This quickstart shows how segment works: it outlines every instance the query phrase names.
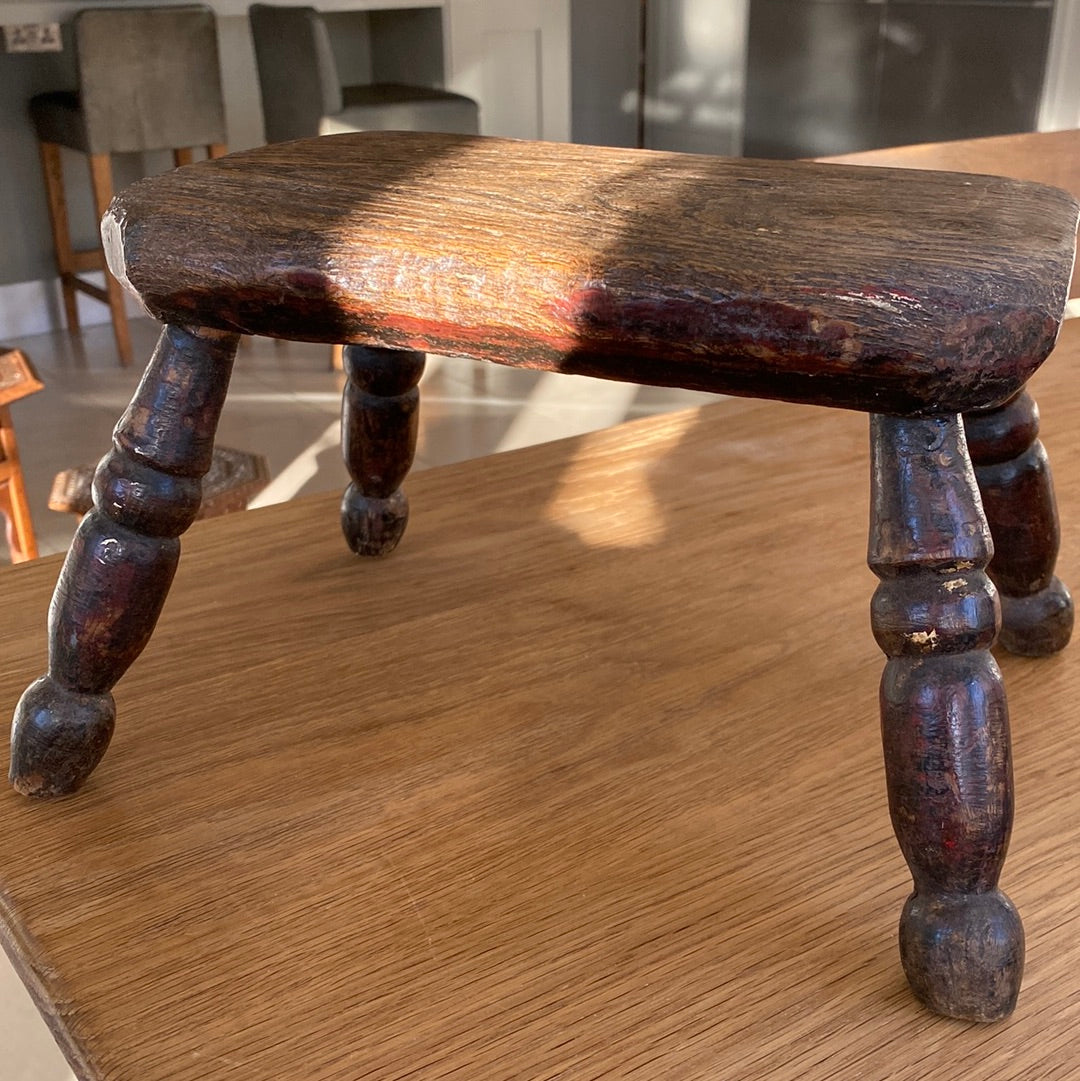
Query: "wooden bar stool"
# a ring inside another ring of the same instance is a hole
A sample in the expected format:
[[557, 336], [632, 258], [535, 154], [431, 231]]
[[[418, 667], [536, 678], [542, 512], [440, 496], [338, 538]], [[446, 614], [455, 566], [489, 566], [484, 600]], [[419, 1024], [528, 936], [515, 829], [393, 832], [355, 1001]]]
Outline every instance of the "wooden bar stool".
[[[39, 94], [30, 100], [30, 112], [37, 133], [67, 325], [72, 331], [80, 327], [75, 294], [80, 291], [108, 305], [121, 364], [131, 364], [132, 350], [122, 288], [108, 271], [101, 248], [74, 250], [70, 234], [60, 148], [68, 147], [88, 155], [94, 203], [99, 216], [104, 214], [113, 196], [111, 154], [172, 149], [176, 166], [192, 161], [194, 147], [204, 147], [211, 158], [225, 154], [226, 135], [215, 18], [210, 8], [194, 5], [177, 7], [88, 9], [77, 14], [74, 21], [75, 50], [78, 67], [78, 90]], [[94, 270], [105, 270], [105, 289], [77, 275]]]
[[[342, 448], [352, 479], [340, 511], [347, 543], [359, 554], [382, 556], [398, 545], [409, 515], [402, 484], [412, 461], [424, 350], [531, 368], [865, 411], [870, 417], [872, 494], [869, 564], [880, 580], [870, 611], [874, 635], [887, 657], [880, 702], [890, 809], [916, 887], [901, 916], [901, 957], [914, 991], [936, 1011], [979, 1021], [1004, 1017], [1015, 1005], [1023, 964], [1023, 934], [1017, 910], [997, 887], [1013, 813], [1010, 747], [1005, 689], [991, 653], [1002, 615], [987, 567], [994, 549], [990, 529], [1028, 515], [1034, 499], [1020, 455], [1029, 444], [1027, 414], [1005, 405], [989, 424], [980, 412], [973, 438], [1017, 477], [997, 506], [1003, 520], [987, 524], [961, 416], [1012, 402], [1056, 343], [1074, 253], [1078, 206], [1061, 190], [999, 178], [802, 163], [761, 162], [416, 133], [363, 133], [265, 147], [137, 183], [113, 202], [102, 229], [111, 269], [165, 325], [155, 356], [94, 478], [94, 507], [79, 527], [53, 599], [49, 672], [23, 694], [13, 723], [11, 780], [26, 795], [53, 796], [76, 790], [102, 758], [114, 727], [112, 688], [149, 640], [179, 559], [179, 536], [195, 517], [239, 334], [347, 343]], [[1062, 648], [1071, 630], [1072, 605], [1045, 545], [1025, 554], [1048, 584], [1004, 612], [1013, 636], [1040, 654]], [[998, 547], [1023, 543], [1022, 535], [1005, 527]]]
[[12, 562], [17, 563], [37, 558], [38, 551], [30, 514], [10, 406], [12, 402], [44, 388], [26, 355], [19, 350], [0, 347], [0, 512], [6, 519], [6, 534]]

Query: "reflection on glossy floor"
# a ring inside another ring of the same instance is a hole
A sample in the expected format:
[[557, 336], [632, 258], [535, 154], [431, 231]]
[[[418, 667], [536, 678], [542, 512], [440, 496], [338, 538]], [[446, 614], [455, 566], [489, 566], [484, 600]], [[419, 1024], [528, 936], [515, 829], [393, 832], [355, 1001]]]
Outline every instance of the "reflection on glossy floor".
[[[689, 392], [530, 372], [451, 358], [430, 358], [421, 386], [421, 425], [416, 470], [606, 427], [626, 419], [697, 405], [714, 397]], [[219, 430], [220, 443], [266, 456], [273, 480], [257, 502], [270, 503], [313, 492], [343, 489], [348, 479], [339, 451], [338, 422], [343, 374], [330, 371], [327, 347], [253, 340], [242, 346]], [[65, 551], [77, 522], [73, 516], [47, 510], [47, 499], [56, 471], [97, 460], [108, 448], [111, 429], [127, 403], [141, 373], [140, 362], [127, 371], [117, 367], [109, 325], [88, 327], [80, 339], [63, 332], [4, 342], [25, 350], [47, 387], [44, 391], [14, 404], [13, 413], [37, 538], [42, 555]], [[0, 958], [0, 1075], [4, 1081], [70, 1081], [71, 1073], [7, 961]], [[158, 325], [143, 319], [131, 324], [137, 357], [149, 358], [157, 337]], [[0, 562], [7, 562], [7, 549], [0, 544]]]

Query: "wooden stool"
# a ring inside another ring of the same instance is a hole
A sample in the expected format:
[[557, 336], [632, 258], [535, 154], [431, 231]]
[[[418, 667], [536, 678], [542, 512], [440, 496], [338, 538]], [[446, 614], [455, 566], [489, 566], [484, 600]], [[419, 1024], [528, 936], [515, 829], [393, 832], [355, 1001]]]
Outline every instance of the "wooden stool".
[[[195, 517], [239, 334], [347, 343], [342, 446], [352, 478], [340, 511], [346, 540], [359, 555], [386, 555], [399, 543], [409, 514], [401, 485], [412, 462], [423, 351], [465, 355], [512, 365], [870, 412], [872, 496], [869, 562], [880, 583], [870, 608], [874, 633], [887, 658], [880, 701], [890, 808], [916, 886], [901, 919], [901, 957], [915, 992], [936, 1011], [981, 1021], [1004, 1017], [1015, 1005], [1023, 964], [1023, 935], [1018, 913], [998, 886], [1012, 815], [1011, 757], [1004, 687], [991, 651], [1002, 617], [988, 567], [996, 527], [1001, 547], [1032, 540], [1010, 524], [1053, 515], [1049, 476], [1025, 459], [1031, 415], [1022, 387], [1054, 347], [1073, 259], [1078, 207], [1060, 190], [997, 178], [800, 163], [760, 162], [415, 133], [365, 133], [266, 147], [138, 183], [115, 200], [102, 226], [111, 268], [166, 325], [150, 366], [95, 476], [95, 507], [80, 525], [57, 586], [50, 628], [50, 669], [22, 697], [13, 724], [11, 779], [20, 792], [47, 797], [76, 790], [103, 757], [115, 722], [111, 689], [146, 645], [180, 558], [178, 537]], [[1054, 547], [1043, 538], [1022, 555], [1034, 569], [1028, 595], [1012, 597], [1005, 614], [1013, 640], [1040, 654], [1062, 648], [1071, 633], [1072, 599], [1053, 575]], [[968, 450], [963, 413], [973, 442], [1000, 464], [1000, 520], [987, 524]]]
[[[214, 13], [203, 5], [122, 9], [98, 8], [78, 12], [73, 25], [79, 76], [78, 91], [55, 91], [35, 96], [29, 106], [37, 134], [68, 329], [78, 330], [77, 290], [109, 306], [120, 364], [131, 364], [132, 350], [122, 288], [108, 271], [101, 247], [75, 251], [70, 235], [60, 148], [68, 147], [88, 155], [94, 203], [99, 217], [105, 213], [113, 194], [111, 154], [171, 149], [177, 167], [193, 161], [193, 147], [204, 147], [211, 158], [226, 153], [225, 122]], [[92, 270], [105, 270], [104, 290], [77, 275]]]
[[[210, 468], [202, 481], [202, 498], [195, 521], [245, 509], [249, 501], [268, 484], [270, 477], [268, 464], [264, 456], [222, 446], [214, 446]], [[80, 515], [84, 514], [93, 506], [92, 485], [96, 462], [62, 471], [55, 475], [48, 502], [50, 510]]]
[[0, 512], [7, 518], [6, 534], [12, 562], [17, 563], [36, 558], [38, 551], [30, 514], [15, 433], [10, 411], [10, 403], [42, 389], [43, 385], [26, 356], [18, 349], [0, 349]]

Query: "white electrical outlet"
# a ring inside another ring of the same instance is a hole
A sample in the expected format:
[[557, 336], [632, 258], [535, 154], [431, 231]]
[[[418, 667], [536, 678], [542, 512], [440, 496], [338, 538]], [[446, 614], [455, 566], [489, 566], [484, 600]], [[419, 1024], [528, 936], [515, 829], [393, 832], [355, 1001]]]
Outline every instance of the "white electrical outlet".
[[10, 25], [3, 25], [6, 52], [10, 53], [23, 52], [62, 52], [62, 42], [59, 22]]

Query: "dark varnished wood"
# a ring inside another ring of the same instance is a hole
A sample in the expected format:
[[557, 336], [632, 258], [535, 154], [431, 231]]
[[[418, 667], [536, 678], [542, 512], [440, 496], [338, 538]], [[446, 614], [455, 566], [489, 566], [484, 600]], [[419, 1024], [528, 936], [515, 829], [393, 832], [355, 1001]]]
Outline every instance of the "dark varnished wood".
[[1052, 347], [1061, 314], [1075, 237], [1077, 204], [1061, 191], [999, 178], [802, 163], [764, 162], [431, 134], [369, 132], [260, 148], [139, 182], [116, 199], [103, 225], [109, 264], [159, 318], [248, 333], [468, 355], [521, 366], [898, 413], [949, 412], [995, 404], [1019, 389]]
[[[893, 168], [913, 168], [996, 175], [1060, 187], [1080, 200], [1080, 129], [1051, 132], [1029, 132], [943, 142], [884, 148], [818, 159], [831, 162]], [[1080, 264], [1074, 267], [1069, 296], [1080, 296]]]
[[61, 795], [76, 789], [96, 766], [107, 747], [116, 718], [111, 689], [145, 647], [160, 614], [179, 559], [179, 536], [198, 514], [202, 476], [210, 466], [214, 434], [228, 384], [237, 336], [218, 332], [191, 332], [175, 326], [165, 328], [148, 369], [114, 434], [113, 449], [100, 463], [94, 481], [94, 508], [80, 524], [57, 585], [49, 620], [49, 672], [29, 687], [17, 707], [13, 724], [10, 779], [19, 792], [40, 796]]
[[1012, 780], [1007, 708], [1001, 674], [989, 650], [997, 634], [999, 613], [995, 589], [985, 570], [993, 550], [959, 418], [908, 420], [872, 417], [872, 459], [870, 567], [881, 580], [871, 607], [874, 635], [888, 658], [881, 685], [882, 729], [890, 809], [895, 832], [916, 884], [900, 922], [901, 958], [914, 992], [937, 1012], [973, 1020], [997, 1020], [1013, 1010], [1023, 969], [1023, 931], [1014, 906], [997, 888], [1012, 821]]
[[343, 496], [341, 511], [342, 528], [351, 549], [359, 555], [380, 556], [389, 554], [398, 545], [408, 522], [408, 500], [401, 486], [413, 462], [418, 431], [419, 381], [424, 369], [425, 354], [348, 345], [342, 353], [348, 379], [343, 394], [342, 429], [342, 451], [352, 481]]
[[1060, 528], [1049, 461], [1039, 436], [1039, 411], [1031, 396], [1024, 392], [997, 409], [967, 414], [965, 424], [975, 472], [994, 540], [995, 555], [988, 569], [1001, 594], [1002, 612], [1001, 644], [1012, 652], [1030, 656], [1045, 656], [1061, 650], [1069, 642], [1074, 622], [1073, 602], [1067, 589], [1054, 573], [1060, 542]]

